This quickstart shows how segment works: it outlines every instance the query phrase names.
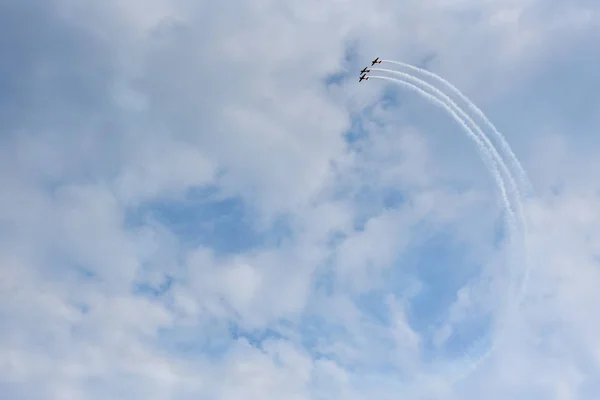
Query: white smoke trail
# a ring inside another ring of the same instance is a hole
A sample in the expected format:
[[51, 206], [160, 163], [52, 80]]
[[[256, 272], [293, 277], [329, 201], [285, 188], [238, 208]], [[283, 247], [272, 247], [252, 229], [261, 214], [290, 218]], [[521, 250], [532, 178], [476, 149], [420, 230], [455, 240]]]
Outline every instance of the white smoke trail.
[[514, 192], [517, 210], [521, 224], [524, 224], [522, 204], [518, 195], [519, 189], [514, 179], [503, 160], [496, 149], [476, 123], [447, 95], [431, 84], [409, 74], [404, 72], [386, 69], [371, 68], [371, 71], [379, 71], [391, 73], [401, 76], [406, 80], [418, 86], [420, 85], [429, 90], [439, 97], [444, 100], [449, 107], [459, 113], [461, 117], [474, 127], [479, 136], [487, 146], [493, 157], [500, 167], [503, 173], [507, 178]]
[[380, 60], [383, 62], [399, 65], [409, 70], [431, 77], [445, 86], [467, 104], [468, 107], [479, 117], [480, 117], [497, 138], [502, 148], [510, 158], [511, 161], [517, 171], [520, 182], [528, 192], [532, 192], [532, 186], [525, 171], [504, 137], [496, 128], [493, 124], [486, 116], [472, 101], [450, 82], [438, 75], [425, 69], [421, 68], [402, 62], [391, 60]]
[[[521, 198], [521, 192], [513, 176], [495, 147], [483, 132], [479, 126], [448, 96], [440, 90], [426, 81], [404, 72], [386, 69], [375, 68], [371, 68], [371, 71], [379, 71], [386, 72], [401, 76], [406, 80], [418, 86], [422, 86], [435, 94], [445, 101], [447, 105], [458, 112], [464, 120], [466, 120], [476, 131], [487, 146], [493, 157], [499, 165], [503, 173], [507, 178], [512, 189], [515, 200], [516, 213], [523, 233], [525, 235], [524, 239], [525, 245], [524, 250], [526, 260], [523, 277], [517, 293], [516, 302], [519, 303], [525, 292], [529, 275], [528, 248], [526, 241], [527, 223]], [[516, 230], [510, 233], [513, 235], [518, 232]]]
[[[406, 81], [390, 77], [382, 76], [371, 76], [368, 78], [380, 79], [390, 81], [404, 86], [416, 92], [429, 100], [445, 109], [465, 130], [470, 137], [476, 142], [484, 161], [488, 166], [501, 192], [505, 206], [509, 215], [508, 222], [511, 235], [517, 232], [516, 228], [514, 224], [515, 220], [514, 212], [511, 207], [506, 191], [505, 185], [497, 165], [501, 166], [505, 175], [511, 180], [516, 199], [520, 220], [524, 223], [521, 204], [518, 195], [518, 189], [512, 176], [493, 145], [489, 141], [475, 122], [455, 103], [442, 92], [425, 82], [408, 74], [397, 71], [386, 70], [398, 73], [405, 77]], [[494, 350], [496, 346], [493, 342], [488, 350], [475, 361], [471, 356], [471, 362], [468, 368], [459, 376], [455, 376], [454, 381], [462, 379], [476, 369]], [[478, 132], [479, 136], [474, 133], [472, 129], [468, 127], [464, 120], [459, 117], [454, 109], [455, 109], [462, 115], [464, 119], [470, 122]], [[419, 87], [418, 84], [425, 86], [447, 101], [447, 103], [443, 101]], [[486, 148], [485, 142], [491, 148]]]
[[[448, 96], [436, 87], [419, 78], [404, 72], [386, 69], [371, 68], [372, 71], [380, 71], [392, 73], [401, 76], [409, 81], [423, 86], [442, 98], [453, 108], [458, 110], [461, 115], [472, 125], [474, 126], [477, 132], [483, 139], [490, 149], [500, 165], [502, 171], [507, 177], [514, 191], [515, 201], [518, 216], [522, 231], [524, 247], [523, 249], [525, 262], [523, 274], [521, 281], [520, 286], [516, 295], [516, 303], [519, 304], [523, 298], [527, 288], [530, 274], [531, 262], [529, 254], [528, 235], [528, 225], [524, 209], [521, 190], [517, 185], [513, 176], [509, 171], [495, 147], [472, 119], [466, 115], [462, 109]], [[526, 174], [521, 165], [503, 136], [488, 119], [482, 111], [454, 86], [443, 78], [426, 70], [405, 63], [388, 60], [384, 60], [387, 62], [400, 65], [412, 70], [431, 76], [449, 88], [469, 105], [469, 108], [474, 111], [481, 117], [497, 136], [505, 151], [513, 161], [513, 166], [517, 168], [520, 179], [520, 184], [531, 193], [532, 189]]]
[[[386, 80], [403, 85], [416, 92], [435, 104], [440, 106], [452, 116], [454, 120], [462, 126], [470, 137], [474, 140], [479, 149], [484, 161], [489, 168], [501, 192], [503, 201], [510, 217], [509, 225], [512, 231], [517, 229], [514, 226], [514, 214], [507, 194], [505, 185], [497, 165], [502, 165], [500, 160], [496, 159], [491, 151], [487, 149], [481, 138], [473, 132], [473, 131], [465, 122], [454, 110], [454, 109], [443, 101], [434, 96], [413, 83], [390, 77], [382, 76], [369, 76], [369, 79], [379, 79]], [[460, 108], [453, 103], [458, 109], [463, 114], [468, 118]], [[418, 81], [418, 78], [412, 78], [414, 79]]]

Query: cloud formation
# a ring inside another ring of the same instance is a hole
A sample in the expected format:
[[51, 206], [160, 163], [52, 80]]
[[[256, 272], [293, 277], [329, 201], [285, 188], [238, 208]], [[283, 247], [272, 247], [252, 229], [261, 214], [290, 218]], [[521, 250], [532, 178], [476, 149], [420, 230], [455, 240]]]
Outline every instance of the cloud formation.
[[[600, 80], [598, 70], [600, 6], [591, 1], [400, 2], [317, 1], [201, 3], [176, 0], [101, 2], [60, 0], [19, 2], [10, 0], [0, 4], [0, 167], [0, 398], [15, 399], [299, 399], [480, 399], [596, 399], [600, 392], [600, 324], [595, 319], [600, 255], [597, 137]], [[449, 79], [479, 105], [506, 137], [531, 178], [536, 195], [525, 202], [532, 273], [520, 309], [505, 319], [509, 274], [524, 267], [511, 253], [498, 191], [474, 147], [451, 118], [416, 95], [376, 80], [357, 84], [357, 71], [376, 56], [423, 66]], [[456, 380], [493, 342], [496, 350], [463, 379]]]

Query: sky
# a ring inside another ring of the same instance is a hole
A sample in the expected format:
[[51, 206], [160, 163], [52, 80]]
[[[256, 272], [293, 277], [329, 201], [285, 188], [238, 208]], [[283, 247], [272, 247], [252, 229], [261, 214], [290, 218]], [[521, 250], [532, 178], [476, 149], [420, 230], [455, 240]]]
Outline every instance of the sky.
[[[472, 399], [597, 399], [600, 394], [600, 320], [596, 318], [600, 280], [600, 135], [600, 3], [588, 0], [409, 0], [249, 1], [129, 0], [4, 0], [0, 10], [0, 399], [86, 399], [179, 400]], [[376, 57], [405, 62], [438, 73], [465, 93], [501, 131], [531, 182], [532, 191], [521, 195], [507, 186], [510, 208], [476, 144], [444, 109], [399, 84], [373, 79], [358, 83], [358, 72]]]

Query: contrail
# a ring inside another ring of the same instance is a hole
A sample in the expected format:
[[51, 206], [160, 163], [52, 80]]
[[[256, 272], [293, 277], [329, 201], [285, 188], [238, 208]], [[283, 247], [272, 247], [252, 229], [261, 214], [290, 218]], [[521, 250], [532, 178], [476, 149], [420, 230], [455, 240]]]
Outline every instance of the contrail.
[[[523, 276], [517, 296], [517, 302], [519, 302], [525, 292], [528, 281], [529, 273], [528, 247], [526, 238], [527, 236], [527, 222], [525, 216], [523, 204], [520, 196], [521, 192], [513, 176], [495, 147], [476, 123], [448, 96], [440, 90], [426, 81], [404, 72], [386, 69], [371, 68], [371, 71], [379, 71], [392, 73], [400, 76], [417, 86], [420, 85], [426, 88], [444, 100], [448, 106], [457, 111], [465, 120], [471, 124], [488, 147], [494, 158], [499, 165], [503, 173], [507, 178], [512, 189], [515, 199], [515, 205], [519, 222], [523, 231], [525, 247], [524, 248], [526, 262]], [[512, 225], [510, 229], [515, 229]]]
[[[510, 181], [515, 191], [516, 202], [520, 221], [525, 225], [522, 206], [520, 201], [518, 189], [512, 175], [502, 160], [496, 149], [483, 133], [476, 123], [451, 99], [438, 89], [416, 77], [398, 71], [379, 69], [371, 69], [396, 73], [402, 75], [407, 81], [384, 76], [371, 76], [368, 78], [387, 80], [404, 86], [420, 94], [429, 100], [445, 109], [465, 130], [470, 137], [475, 141], [484, 159], [484, 161], [490, 168], [493, 176], [501, 192], [503, 200], [509, 214], [509, 227], [512, 233], [516, 233], [516, 228], [514, 225], [514, 213], [507, 195], [505, 185], [499, 170], [498, 165], [502, 168], [504, 173]], [[479, 364], [491, 354], [496, 346], [493, 342], [490, 349], [476, 360], [471, 357], [471, 363], [467, 370], [459, 377], [455, 377], [455, 381], [463, 378], [471, 372], [475, 370]], [[464, 119], [470, 122], [478, 132], [480, 136], [476, 135], [457, 114], [454, 110], [455, 109], [462, 115]], [[419, 87], [418, 83], [428, 88], [445, 100], [445, 102]], [[489, 147], [489, 150], [484, 144], [481, 138], [481, 136]]]
[[[419, 78], [404, 72], [386, 69], [371, 68], [372, 71], [383, 71], [399, 75], [411, 82], [422, 85], [442, 98], [452, 107], [458, 111], [476, 130], [490, 149], [500, 166], [503, 173], [507, 176], [514, 191], [516, 207], [523, 234], [525, 266], [523, 275], [517, 295], [517, 303], [520, 303], [528, 284], [530, 272], [530, 264], [528, 239], [528, 226], [521, 197], [521, 193], [514, 178], [496, 149], [479, 127], [450, 97], [434, 86]], [[426, 70], [405, 63], [388, 60], [381, 60], [387, 62], [404, 66], [409, 69], [420, 72], [433, 77], [444, 84], [465, 101], [473, 111], [477, 113], [496, 134], [506, 151], [513, 160], [513, 163], [516, 167], [520, 176], [520, 182], [529, 192], [533, 191], [531, 185], [524, 170], [502, 135], [487, 118], [482, 111], [454, 86], [443, 78]]]
[[425, 69], [417, 67], [407, 63], [390, 60], [381, 60], [381, 61], [398, 65], [430, 77], [441, 83], [452, 91], [456, 95], [461, 98], [474, 113], [478, 115], [496, 136], [501, 145], [503, 150], [508, 154], [518, 173], [521, 183], [529, 193], [532, 191], [532, 186], [525, 171], [504, 137], [496, 128], [480, 109], [465, 95], [451, 83], [442, 77]]
[[[479, 136], [477, 136], [469, 126], [457, 114], [448, 104], [422, 89], [415, 84], [395, 78], [383, 76], [369, 76], [370, 79], [379, 79], [386, 80], [400, 84], [418, 93], [434, 103], [440, 106], [448, 112], [453, 118], [457, 122], [462, 126], [470, 137], [474, 140], [480, 151], [484, 162], [488, 165], [497, 184], [501, 192], [503, 200], [508, 212], [511, 216], [510, 220], [514, 220], [514, 211], [513, 211], [507, 194], [505, 185], [497, 165], [498, 161], [493, 157], [491, 152], [486, 147]], [[512, 229], [515, 229], [511, 221], [510, 225]], [[413, 78], [417, 80], [419, 78]]]
[[475, 122], [447, 95], [438, 89], [436, 87], [421, 79], [404, 72], [386, 69], [371, 68], [371, 71], [379, 71], [392, 73], [403, 77], [403, 78], [417, 86], [421, 85], [426, 88], [445, 101], [450, 108], [457, 111], [461, 116], [465, 120], [473, 126], [492, 154], [504, 174], [508, 179], [511, 186], [514, 191], [516, 201], [515, 201], [521, 224], [524, 224], [523, 215], [523, 209], [518, 195], [519, 189], [514, 179], [503, 160], [491, 142]]

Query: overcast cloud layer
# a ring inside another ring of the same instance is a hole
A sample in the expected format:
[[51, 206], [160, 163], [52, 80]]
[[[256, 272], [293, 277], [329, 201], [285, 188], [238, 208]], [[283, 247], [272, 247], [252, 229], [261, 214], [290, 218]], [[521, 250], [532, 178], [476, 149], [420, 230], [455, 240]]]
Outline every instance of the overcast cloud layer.
[[[403, 1], [314, 0], [201, 2], [182, 0], [116, 1], [56, 0], [0, 1], [0, 399], [291, 399], [558, 399], [600, 399], [600, 202], [600, 2], [587, 0]], [[507, 279], [527, 266], [513, 253], [499, 191], [471, 141], [444, 111], [398, 86], [374, 79], [358, 84], [358, 71], [377, 56], [422, 66], [447, 78], [472, 98], [504, 134], [530, 177], [536, 196], [525, 199], [531, 276], [519, 311], [505, 314], [515, 289]], [[470, 369], [482, 354], [490, 354]]]

